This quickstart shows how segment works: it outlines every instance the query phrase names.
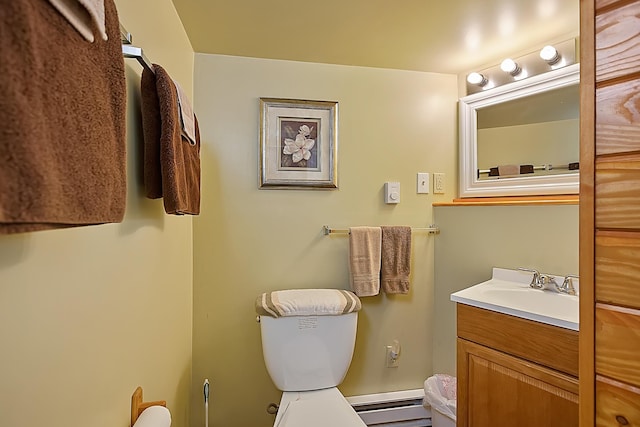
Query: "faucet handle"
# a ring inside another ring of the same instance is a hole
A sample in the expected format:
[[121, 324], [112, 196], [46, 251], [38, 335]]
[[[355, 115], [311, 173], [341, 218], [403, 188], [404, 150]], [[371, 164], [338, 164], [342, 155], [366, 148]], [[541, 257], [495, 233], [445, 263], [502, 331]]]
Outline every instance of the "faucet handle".
[[576, 295], [576, 291], [573, 285], [572, 279], [574, 278], [578, 279], [579, 277], [580, 276], [576, 275], [569, 274], [564, 277], [564, 280], [562, 285], [559, 290], [564, 293], [571, 295]]
[[531, 280], [530, 286], [534, 288], [541, 289], [544, 285], [540, 283], [540, 274], [537, 270], [533, 269], [518, 267], [518, 270], [523, 271], [529, 272], [533, 273], [532, 282]]

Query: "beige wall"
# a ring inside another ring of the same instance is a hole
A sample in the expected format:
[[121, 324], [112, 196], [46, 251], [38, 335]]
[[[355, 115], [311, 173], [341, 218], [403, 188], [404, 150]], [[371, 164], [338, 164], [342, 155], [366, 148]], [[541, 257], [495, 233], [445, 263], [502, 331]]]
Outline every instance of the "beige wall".
[[491, 278], [491, 267], [512, 268], [524, 267], [537, 269], [542, 272], [560, 275], [578, 274], [578, 205], [554, 206], [472, 206], [434, 207], [434, 219], [442, 231], [435, 241], [435, 279], [433, 353], [433, 371], [455, 374], [456, 340], [455, 304], [450, 301], [450, 294]]
[[[259, 325], [255, 322], [254, 301], [261, 292], [287, 288], [348, 288], [347, 236], [322, 236], [323, 224], [339, 228], [360, 225], [405, 224], [418, 227], [431, 223], [431, 201], [452, 199], [455, 189], [457, 76], [197, 54], [195, 63], [196, 109], [201, 125], [203, 145], [203, 214], [194, 220], [194, 380], [192, 397], [193, 425], [203, 425], [202, 381], [208, 377], [212, 384], [211, 424], [219, 426], [271, 426], [274, 418], [265, 412], [268, 403], [279, 401], [280, 394], [272, 384], [265, 369], [261, 349]], [[408, 295], [387, 297], [383, 295], [363, 299], [354, 359], [342, 389], [345, 396], [420, 387], [432, 370], [433, 236], [416, 232], [413, 241], [412, 289]], [[271, 97], [339, 101], [339, 191], [283, 190], [258, 190], [259, 97]], [[446, 195], [416, 195], [416, 172], [446, 172]], [[384, 368], [385, 346], [398, 338], [404, 348], [398, 369]], [[396, 206], [383, 204], [382, 189], [385, 181], [401, 182], [401, 203]]]
[[[142, 144], [139, 109], [139, 65], [133, 60], [126, 60], [128, 88], [127, 137], [128, 163], [128, 194], [124, 223], [6, 236], [0, 237], [0, 425], [8, 427], [64, 427], [84, 425], [95, 427], [124, 427], [129, 425], [131, 395], [137, 386], [143, 386], [146, 400], [167, 399], [176, 427], [189, 426], [188, 404], [191, 380], [192, 308], [192, 220], [188, 217], [180, 218], [164, 216], [162, 202], [144, 199], [141, 189], [140, 148]], [[162, 64], [191, 92], [193, 85], [193, 52], [170, 0], [134, 1], [118, 0], [121, 21], [152, 60]]]

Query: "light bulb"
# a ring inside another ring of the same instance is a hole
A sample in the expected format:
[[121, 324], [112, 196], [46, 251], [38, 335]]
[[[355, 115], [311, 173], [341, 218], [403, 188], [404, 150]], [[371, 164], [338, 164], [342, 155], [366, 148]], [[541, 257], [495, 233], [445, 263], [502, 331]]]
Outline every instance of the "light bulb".
[[521, 71], [521, 69], [518, 64], [514, 61], [509, 58], [502, 61], [501, 66], [501, 70], [514, 76], [518, 75]]
[[548, 45], [541, 49], [540, 54], [540, 58], [547, 62], [548, 64], [552, 65], [556, 63], [560, 60], [560, 56], [556, 48], [552, 46]]
[[482, 86], [486, 85], [488, 81], [486, 77], [483, 74], [475, 72], [471, 72], [467, 77], [467, 82], [475, 85]]

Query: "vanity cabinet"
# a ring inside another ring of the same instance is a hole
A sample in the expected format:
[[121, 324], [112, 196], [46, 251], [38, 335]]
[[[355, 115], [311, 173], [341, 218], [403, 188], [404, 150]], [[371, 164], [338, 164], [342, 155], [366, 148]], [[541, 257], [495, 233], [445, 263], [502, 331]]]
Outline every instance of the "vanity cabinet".
[[457, 304], [457, 374], [458, 382], [457, 427], [498, 427], [502, 426], [535, 427], [569, 427], [578, 425], [578, 332], [462, 304]]

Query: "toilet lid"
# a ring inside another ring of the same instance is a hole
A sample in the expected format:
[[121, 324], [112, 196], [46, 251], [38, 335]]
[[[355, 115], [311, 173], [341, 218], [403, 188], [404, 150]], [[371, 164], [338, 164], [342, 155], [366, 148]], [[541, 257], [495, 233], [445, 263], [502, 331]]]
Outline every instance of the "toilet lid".
[[325, 427], [329, 426], [352, 427], [367, 427], [351, 406], [336, 388], [331, 389], [303, 392], [293, 392], [283, 395], [278, 415], [274, 427]]

